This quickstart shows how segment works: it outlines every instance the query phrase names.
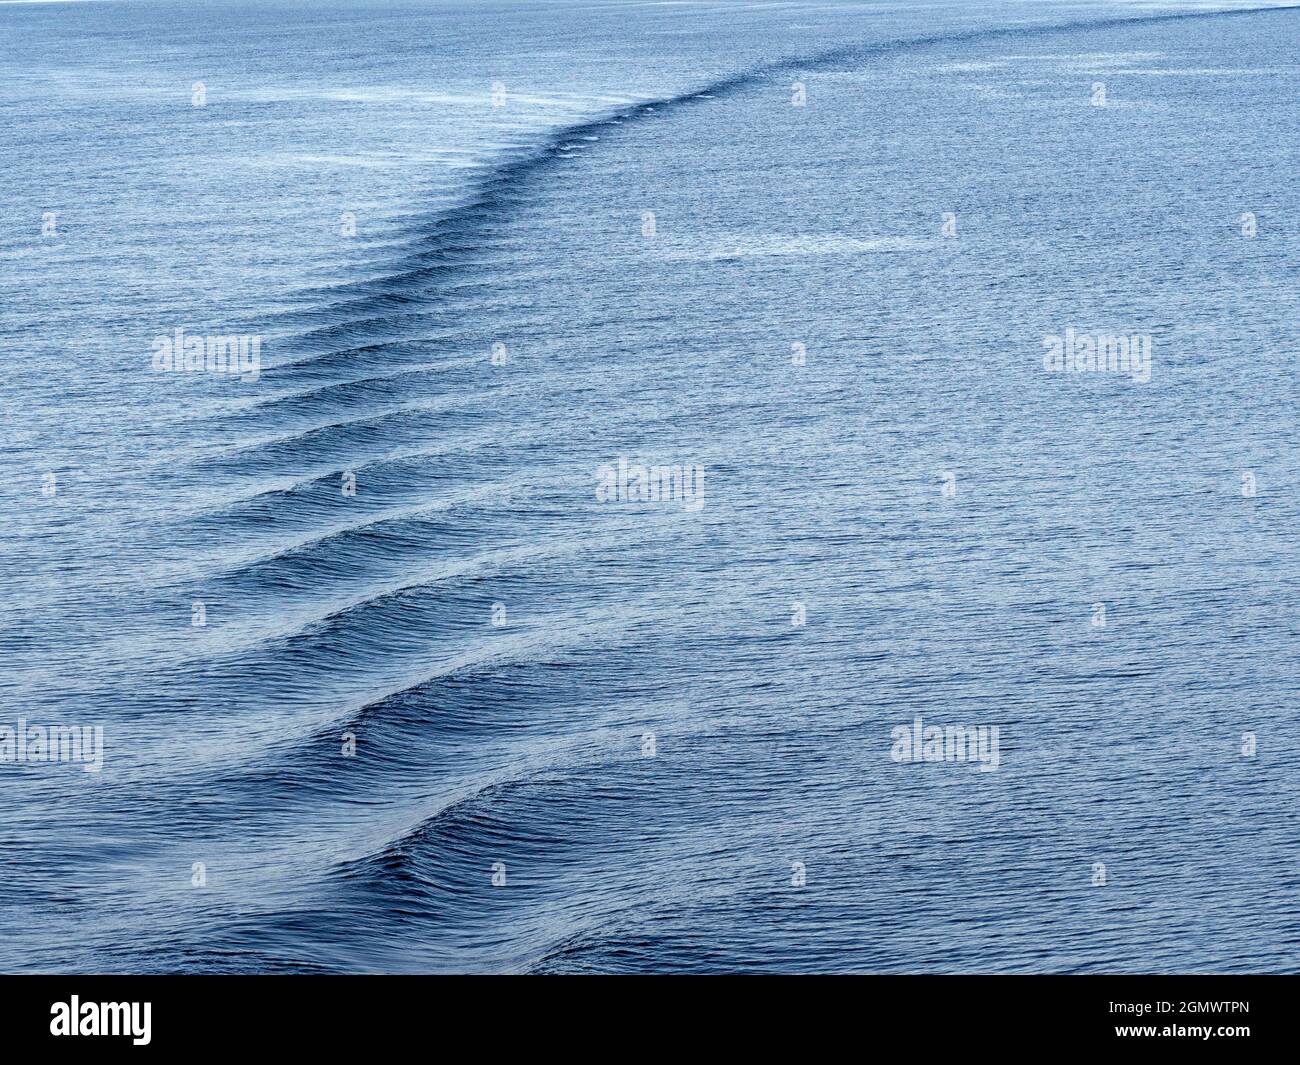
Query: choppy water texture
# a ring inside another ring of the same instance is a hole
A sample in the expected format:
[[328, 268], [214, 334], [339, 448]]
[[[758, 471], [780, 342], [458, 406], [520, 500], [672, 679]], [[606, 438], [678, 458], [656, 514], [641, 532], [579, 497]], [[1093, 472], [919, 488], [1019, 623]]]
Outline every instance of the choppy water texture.
[[[1297, 360], [1300, 11], [1182, 4], [560, 3], [198, 6], [178, 3], [0, 4], [0, 391], [4, 412], [0, 721], [103, 726], [105, 765], [0, 764], [0, 965], [11, 971], [1297, 971]], [[264, 337], [257, 382], [151, 371], [151, 340], [174, 330]], [[704, 466], [704, 506], [597, 503], [595, 470], [617, 460]], [[929, 724], [999, 726], [1000, 767], [894, 761], [890, 731], [920, 716]], [[1044, 340], [1067, 331], [1150, 336], [1151, 376], [1046, 372]]]

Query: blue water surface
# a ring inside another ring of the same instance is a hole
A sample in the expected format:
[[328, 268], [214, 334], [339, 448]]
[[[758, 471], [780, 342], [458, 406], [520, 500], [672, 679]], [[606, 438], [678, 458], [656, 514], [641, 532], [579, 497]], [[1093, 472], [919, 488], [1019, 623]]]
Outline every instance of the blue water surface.
[[[33, 760], [0, 762], [0, 969], [95, 972], [1271, 972], [1300, 970], [1297, 357], [1300, 302], [1300, 10], [1245, 3], [392, 1], [325, 4], [111, 0], [0, 5], [0, 506], [0, 721], [103, 728], [103, 767]], [[158, 370], [154, 343], [176, 333], [259, 337], [256, 374]], [[1044, 352], [1064, 335], [1145, 337], [1150, 373], [1050, 371]], [[895, 735], [922, 724], [998, 729], [999, 764], [899, 759]], [[624, 462], [700, 469], [695, 500], [601, 501], [598, 470]]]

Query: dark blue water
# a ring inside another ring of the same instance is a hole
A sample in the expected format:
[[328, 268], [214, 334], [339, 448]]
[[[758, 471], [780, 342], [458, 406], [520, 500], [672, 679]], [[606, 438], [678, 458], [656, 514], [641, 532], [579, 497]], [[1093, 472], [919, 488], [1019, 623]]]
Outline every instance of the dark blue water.
[[[1179, 3], [416, 3], [193, 6], [142, 2], [0, 4], [1, 525], [0, 674], [0, 809], [0, 966], [28, 971], [798, 971], [1059, 972], [1300, 971], [1297, 383], [1300, 10]], [[157, 370], [153, 342], [176, 331], [259, 338], [255, 374]], [[900, 760], [895, 735], [924, 723], [997, 730], [997, 762]], [[598, 471], [620, 463], [700, 470], [692, 498], [601, 502]], [[18, 721], [103, 729], [102, 766], [17, 757]], [[1050, 371], [1044, 352], [1065, 336], [1131, 336], [1143, 367]]]

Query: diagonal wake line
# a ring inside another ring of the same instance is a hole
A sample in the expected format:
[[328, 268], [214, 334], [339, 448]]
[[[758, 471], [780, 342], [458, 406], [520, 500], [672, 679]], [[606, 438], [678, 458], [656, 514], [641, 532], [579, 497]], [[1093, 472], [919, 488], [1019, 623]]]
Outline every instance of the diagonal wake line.
[[[384, 348], [393, 341], [371, 337], [358, 344], [347, 338], [342, 353], [330, 339], [335, 330], [362, 327], [385, 318], [376, 314], [375, 300], [391, 305], [404, 289], [417, 294], [446, 269], [448, 256], [473, 256], [474, 238], [483, 225], [508, 209], [510, 191], [551, 163], [567, 158], [557, 153], [568, 141], [603, 127], [734, 94], [778, 75], [813, 71], [879, 56], [892, 56], [937, 46], [1004, 39], [1011, 40], [1089, 30], [1300, 11], [1300, 4], [1087, 19], [992, 27], [873, 42], [856, 42], [806, 55], [780, 58], [722, 77], [674, 95], [627, 104], [548, 133], [538, 145], [507, 156], [474, 184], [468, 199], [431, 219], [426, 230], [417, 237], [418, 249], [394, 261], [387, 277], [313, 290], [318, 295], [339, 294], [351, 297], [334, 305], [340, 321], [324, 329], [299, 335], [300, 341], [314, 338], [324, 342], [323, 349], [273, 366], [272, 372], [295, 371], [349, 352]], [[388, 416], [369, 413], [290, 432], [274, 441], [279, 446], [336, 432], [344, 425], [364, 425], [367, 419]], [[322, 390], [313, 381], [304, 388], [291, 388], [241, 410], [243, 416], [270, 405], [302, 398]], [[392, 375], [391, 369], [373, 370], [328, 384], [329, 389], [349, 388]], [[249, 446], [255, 449], [266, 446], [264, 441]]]
[[[382, 277], [307, 290], [310, 295], [348, 297], [333, 305], [340, 318], [323, 330], [299, 334], [303, 340], [314, 335], [327, 342], [329, 334], [374, 317], [374, 298], [391, 300], [406, 292], [418, 292], [473, 254], [475, 234], [487, 219], [501, 214], [508, 204], [508, 194], [524, 180], [548, 165], [569, 158], [559, 152], [568, 141], [611, 125], [686, 106], [698, 100], [729, 96], [779, 74], [809, 72], [875, 56], [890, 56], [947, 44], [1010, 39], [1087, 30], [1300, 11], [1300, 4], [1092, 19], [985, 28], [868, 43], [859, 42], [806, 55], [774, 60], [719, 78], [678, 94], [628, 104], [549, 132], [540, 143], [509, 155], [476, 181], [464, 201], [435, 215], [413, 241], [417, 249], [393, 261], [390, 271]], [[328, 350], [285, 361], [280, 370], [305, 366], [338, 351]], [[347, 314], [354, 299], [356, 315]]]

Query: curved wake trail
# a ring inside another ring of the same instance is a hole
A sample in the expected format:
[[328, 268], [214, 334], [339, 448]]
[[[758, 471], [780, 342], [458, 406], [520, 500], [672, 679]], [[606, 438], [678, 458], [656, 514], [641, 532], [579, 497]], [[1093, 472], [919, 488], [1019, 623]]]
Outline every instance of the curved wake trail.
[[[688, 257], [638, 287], [621, 249], [600, 246], [622, 182], [637, 188], [646, 159], [669, 160], [680, 127], [683, 165], [714, 164], [743, 190], [751, 137], [737, 101], [779, 78], [861, 69], [933, 49], [1105, 34], [1299, 11], [1274, 6], [1023, 24], [859, 42], [761, 63], [681, 92], [627, 104], [560, 128], [491, 165], [455, 206], [407, 221], [395, 253], [358, 269], [360, 279], [302, 289], [272, 321], [278, 359], [262, 372], [267, 398], [187, 420], [190, 432], [218, 443], [159, 474], [207, 494], [196, 510], [153, 518], [162, 538], [196, 565], [169, 569], [139, 596], [151, 610], [199, 600], [221, 624], [158, 644], [147, 665], [122, 668], [116, 643], [99, 648], [99, 698], [128, 680], [159, 693], [132, 705], [127, 721], [182, 719], [203, 738], [167, 768], [171, 829], [145, 857], [157, 868], [184, 868], [199, 850], [246, 901], [189, 901], [182, 886], [155, 894], [183, 916], [106, 955], [109, 964], [335, 971], [443, 968], [635, 971], [658, 961], [689, 970], [731, 965], [829, 964], [840, 929], [900, 928], [853, 949], [855, 967], [897, 966], [911, 919], [953, 899], [949, 859], [986, 894], [990, 929], [971, 932], [969, 955], [1013, 967], [1016, 949], [996, 937], [1019, 908], [1023, 888], [998, 876], [1014, 841], [999, 809], [1019, 814], [1025, 881], [1047, 903], [1029, 927], [1048, 942], [1056, 920], [1053, 871], [1107, 835], [1054, 833], [1061, 793], [1042, 776], [960, 787], [882, 780], [868, 748], [894, 713], [942, 698], [961, 709], [993, 689], [1026, 733], [1036, 720], [1003, 670], [1067, 708], [1065, 733], [1090, 727], [1096, 679], [1119, 676], [1155, 685], [1154, 670], [1108, 661], [1053, 675], [1021, 657], [1062, 588], [1041, 589], [1004, 633], [988, 633], [976, 597], [985, 579], [1061, 576], [1004, 521], [1015, 505], [938, 525], [872, 487], [846, 502], [870, 445], [926, 448], [920, 415], [896, 416], [883, 443], [853, 430], [862, 380], [847, 375], [818, 393], [768, 375], [750, 337], [782, 352], [816, 322], [823, 340], [873, 344], [881, 324], [846, 317], [837, 295], [871, 306], [919, 287], [915, 269], [878, 281], [753, 266], [743, 246], [703, 268]], [[708, 457], [709, 476], [750, 492], [713, 503], [693, 525], [677, 513], [613, 514], [590, 506], [586, 485], [596, 463], [671, 446]], [[921, 358], [900, 369], [869, 348], [893, 376], [864, 375], [878, 396], [905, 394], [904, 411], [1012, 407], [996, 389], [951, 400]], [[812, 851], [831, 894], [804, 908], [763, 884]], [[831, 615], [822, 644], [796, 647], [786, 619], [797, 594]], [[945, 550], [938, 579], [876, 555]], [[954, 583], [966, 594], [937, 626], [919, 599]], [[887, 858], [898, 880], [892, 897], [864, 889]], [[962, 836], [973, 817], [987, 818], [987, 854]], [[1142, 836], [1141, 811], [1116, 802], [1113, 817]], [[1086, 955], [1087, 931], [1071, 925], [1064, 952]], [[122, 804], [122, 832], [154, 816]], [[888, 823], [900, 808], [917, 826], [911, 840]], [[488, 362], [496, 341], [510, 349], [506, 368]], [[489, 874], [501, 862], [511, 888], [497, 891]], [[727, 291], [695, 293], [691, 284], [711, 277]], [[646, 736], [659, 737], [664, 755], [644, 757]], [[762, 319], [775, 306], [808, 321]], [[354, 915], [325, 928], [315, 913]]]
[[[1300, 10], [1298, 4], [1134, 16], [1079, 19], [916, 36], [886, 41], [857, 43], [767, 62], [672, 95], [625, 105], [549, 132], [539, 143], [507, 155], [474, 184], [458, 205], [437, 214], [407, 241], [412, 251], [393, 260], [387, 273], [372, 278], [303, 291], [304, 298], [349, 297], [282, 314], [282, 322], [315, 327], [284, 339], [297, 341], [305, 350], [276, 366], [272, 380], [287, 372], [303, 373], [320, 364], [387, 350], [387, 345], [412, 341], [408, 326], [399, 326], [391, 337], [381, 331], [408, 318], [414, 324], [436, 326], [455, 321], [455, 308], [445, 313], [432, 302], [433, 295], [445, 295], [459, 276], [458, 269], [479, 260], [486, 231], [505, 220], [532, 177], [575, 157], [564, 150], [616, 126], [737, 94], [778, 76], [815, 72], [936, 47], [1033, 38], [1037, 36], [1284, 13]], [[323, 377], [335, 388], [381, 380], [382, 376], [342, 377], [334, 370]], [[301, 394], [290, 392], [263, 402], [269, 404], [290, 403]], [[415, 312], [404, 316], [382, 312]], [[322, 390], [313, 384], [308, 393]]]
[[[384, 911], [389, 926], [370, 944], [316, 946], [380, 968], [403, 939], [430, 925], [449, 930], [446, 942], [412, 957], [412, 964], [452, 965], [459, 949], [509, 967], [530, 956], [543, 969], [576, 951], [594, 920], [623, 921], [629, 893], [650, 892], [656, 872], [692, 851], [704, 862], [710, 844], [661, 835], [655, 825], [661, 794], [629, 756], [626, 725], [640, 694], [627, 680], [605, 686], [603, 713], [594, 713], [592, 649], [612, 647], [663, 621], [660, 607], [602, 611], [589, 592], [632, 602], [651, 566], [620, 579], [590, 563], [621, 548], [656, 558], [666, 530], [657, 526], [576, 550], [583, 522], [559, 500], [530, 499], [530, 466], [539, 485], [556, 432], [511, 425], [508, 454], [493, 445], [506, 412], [527, 410], [529, 393], [539, 396], [534, 418], [544, 418], [553, 401], [535, 383], [483, 384], [482, 360], [430, 359], [429, 351], [464, 343], [464, 312], [492, 291], [479, 279], [503, 254], [509, 264], [520, 254], [508, 237], [515, 212], [530, 210], [531, 185], [578, 155], [602, 150], [598, 139], [618, 127], [625, 142], [640, 121], [722, 104], [775, 78], [863, 65], [933, 49], [1285, 11], [1262, 9], [1078, 20], [860, 43], [769, 62], [671, 96], [637, 102], [551, 132], [542, 142], [493, 166], [461, 203], [424, 224], [384, 274], [304, 294], [327, 302], [291, 313], [297, 355], [266, 373], [269, 382], [307, 380], [307, 386], [230, 415], [229, 422], [273, 425], [282, 413], [305, 426], [228, 457], [225, 472], [236, 481], [315, 468], [322, 484], [350, 469], [359, 472], [378, 506], [342, 528], [314, 514], [305, 527], [329, 530], [321, 539], [297, 539], [292, 559], [303, 576], [279, 587], [309, 605], [317, 582], [353, 569], [347, 595], [252, 653], [241, 651], [207, 680], [231, 685], [250, 674], [263, 688], [284, 661], [332, 686], [329, 698], [307, 697], [316, 706], [333, 705], [301, 738], [226, 780], [232, 792], [276, 795], [276, 808], [296, 808], [318, 794], [339, 734], [362, 736], [376, 753], [333, 784], [333, 802], [370, 803], [372, 843], [340, 851], [327, 879], [357, 906]], [[646, 827], [603, 849], [602, 860], [625, 868], [615, 890], [591, 889], [563, 929], [475, 886], [497, 852], [523, 867], [545, 864], [559, 880], [593, 884], [592, 849], [603, 846], [611, 818]], [[434, 493], [512, 483], [503, 496], [468, 502], [435, 524], [410, 525], [409, 505]], [[492, 600], [548, 605], [507, 641], [479, 635]], [[732, 810], [735, 861], [760, 849], [750, 815], [782, 800], [776, 785], [770, 798], [751, 790], [746, 811]], [[284, 556], [273, 548], [247, 575], [231, 570], [228, 594], [276, 602], [262, 581]], [[723, 785], [696, 793], [681, 820], [698, 824], [733, 803]], [[715, 721], [690, 729], [677, 722], [678, 742], [711, 763]], [[295, 918], [262, 929], [270, 945], [302, 935]], [[286, 527], [283, 508], [299, 506], [293, 491], [263, 516], [269, 532]], [[420, 441], [461, 441], [448, 464]], [[655, 670], [672, 671], [672, 656], [693, 639], [685, 628]], [[701, 894], [724, 906], [730, 890], [721, 883]], [[718, 667], [731, 670], [746, 656], [734, 646]], [[486, 931], [499, 921], [513, 928], [509, 943]], [[277, 821], [243, 811], [274, 838]], [[428, 571], [419, 560], [433, 554], [451, 564]], [[456, 522], [478, 531], [469, 542], [456, 534]], [[340, 672], [363, 682], [340, 685]], [[440, 667], [419, 664], [432, 653]]]

